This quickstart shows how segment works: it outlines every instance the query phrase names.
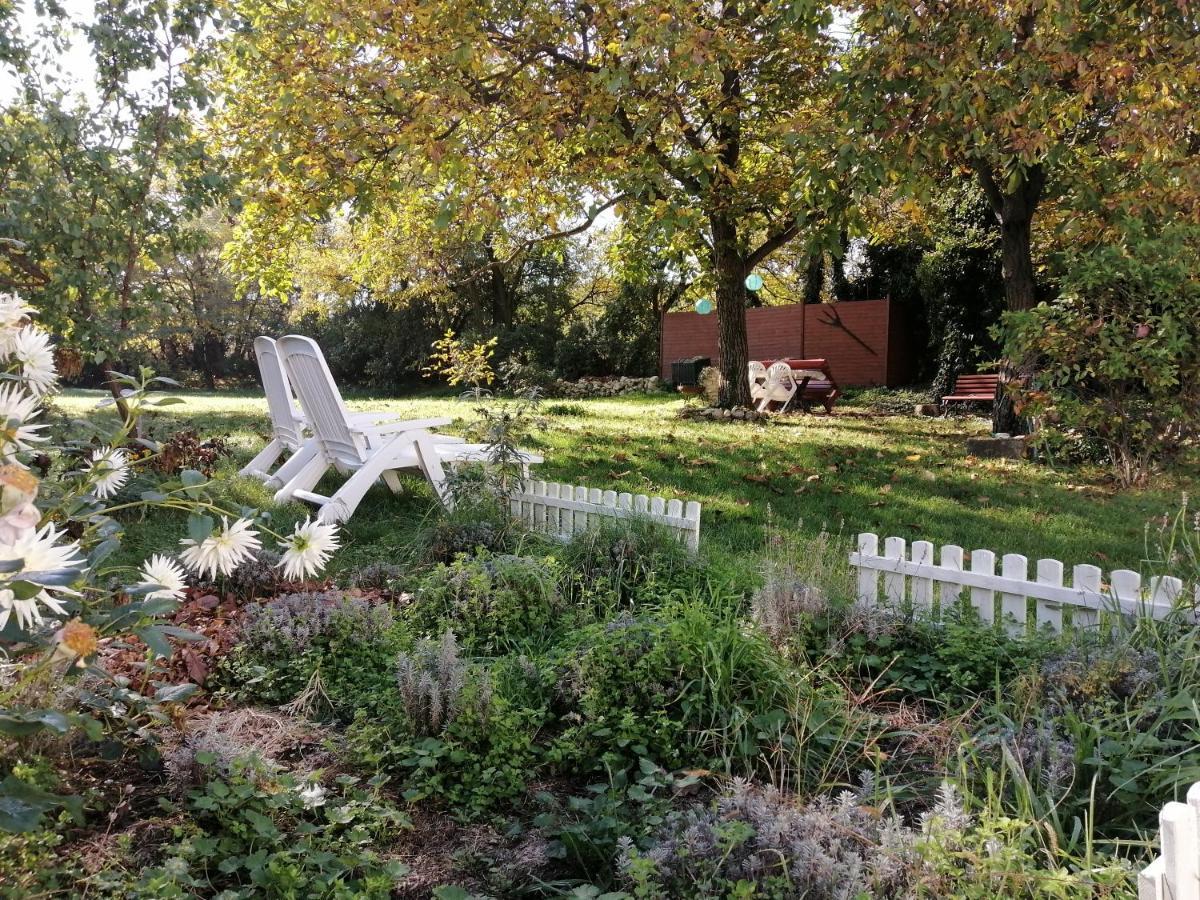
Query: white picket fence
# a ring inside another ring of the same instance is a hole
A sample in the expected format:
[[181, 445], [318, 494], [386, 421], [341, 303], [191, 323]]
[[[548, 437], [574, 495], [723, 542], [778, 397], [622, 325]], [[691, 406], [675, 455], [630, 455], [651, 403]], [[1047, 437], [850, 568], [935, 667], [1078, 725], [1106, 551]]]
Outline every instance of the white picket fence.
[[1166, 804], [1160, 812], [1160, 855], [1138, 875], [1138, 900], [1200, 900], [1200, 783], [1196, 783], [1188, 790], [1186, 803], [1172, 802]]
[[[968, 556], [960, 546], [941, 546], [935, 563], [935, 545], [927, 541], [913, 541], [910, 551], [904, 538], [887, 537], [880, 555], [878, 535], [869, 532], [858, 535], [857, 551], [849, 555], [851, 564], [857, 571], [857, 599], [864, 604], [904, 607], [937, 618], [945, 611], [965, 603], [974, 608], [984, 622], [1003, 624], [1012, 634], [1047, 627], [1053, 631], [1097, 626], [1102, 612], [1163, 618], [1173, 610], [1184, 592], [1182, 580], [1172, 577], [1152, 577], [1144, 588], [1140, 574], [1130, 570], [1113, 570], [1106, 580], [1098, 566], [1074, 565], [1069, 586], [1064, 583], [1064, 563], [1054, 559], [1037, 559], [1032, 580], [1029, 576], [1029, 560], [1020, 554], [1006, 554], [1000, 558], [1000, 572], [996, 571], [997, 554], [983, 548], [969, 552], [969, 566], [963, 566]], [[1200, 607], [1200, 588], [1196, 600]]]
[[511, 513], [527, 522], [536, 530], [564, 539], [593, 527], [603, 518], [633, 519], [640, 518], [653, 522], [670, 530], [691, 550], [698, 550], [701, 509], [700, 502], [657, 497], [542, 481], [525, 482], [521, 491], [511, 495]]

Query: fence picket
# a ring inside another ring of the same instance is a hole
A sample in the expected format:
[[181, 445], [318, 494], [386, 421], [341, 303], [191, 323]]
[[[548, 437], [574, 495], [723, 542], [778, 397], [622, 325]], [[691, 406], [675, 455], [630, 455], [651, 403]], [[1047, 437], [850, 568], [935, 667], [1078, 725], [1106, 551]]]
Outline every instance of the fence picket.
[[[995, 591], [984, 587], [972, 586], [970, 596], [970, 602], [982, 621], [988, 624], [995, 623]], [[995, 555], [991, 550], [977, 549], [971, 552], [970, 560], [972, 573], [988, 576], [995, 576]]]
[[[1073, 575], [1073, 585], [1075, 589], [1084, 592], [1084, 598], [1097, 598], [1101, 595], [1102, 573], [1098, 567], [1092, 565], [1082, 564], [1074, 566]], [[1098, 609], [1090, 607], [1072, 608], [1072, 626], [1079, 629], [1097, 627], [1099, 623]]]
[[884, 558], [897, 564], [889, 569], [885, 569], [883, 579], [885, 598], [889, 605], [896, 606], [903, 605], [905, 598], [905, 587], [906, 577], [900, 570], [900, 566], [906, 559], [906, 542], [903, 538], [895, 537], [887, 537], [884, 543]]
[[[1039, 598], [1036, 601], [1036, 626], [1039, 630], [1047, 626], [1055, 633], [1061, 633], [1063, 629], [1063, 608], [1061, 603], [1051, 600]], [[1036, 569], [1037, 583], [1057, 587], [1062, 587], [1064, 568], [1060, 561], [1052, 559], [1038, 559]]]
[[[1005, 629], [1012, 635], [1020, 635], [1026, 631], [1028, 618], [1027, 599], [1024, 594], [1002, 592], [1000, 596], [1000, 611]], [[1025, 583], [1028, 579], [1028, 561], [1025, 556], [1018, 554], [1005, 554], [1002, 559], [1001, 572], [1002, 578]]]
[[[912, 577], [912, 602], [915, 610], [927, 613], [931, 613], [933, 609], [933, 580], [931, 576], [920, 575]], [[934, 545], [927, 541], [913, 541], [912, 546], [912, 560], [914, 564], [930, 567], [934, 566]]]
[[[858, 565], [857, 570], [857, 599], [859, 603], [868, 604], [874, 604], [878, 601], [879, 581], [879, 570]], [[873, 533], [859, 533], [858, 538], [858, 551], [857, 556], [861, 558], [876, 557], [878, 553], [878, 536]]]
[[944, 580], [940, 580], [940, 611], [943, 618], [950, 609], [958, 608], [961, 603], [962, 589], [962, 583], [956, 579], [955, 573], [961, 573], [963, 569], [964, 552], [961, 547], [954, 545], [946, 545], [941, 548], [941, 569], [948, 570]]

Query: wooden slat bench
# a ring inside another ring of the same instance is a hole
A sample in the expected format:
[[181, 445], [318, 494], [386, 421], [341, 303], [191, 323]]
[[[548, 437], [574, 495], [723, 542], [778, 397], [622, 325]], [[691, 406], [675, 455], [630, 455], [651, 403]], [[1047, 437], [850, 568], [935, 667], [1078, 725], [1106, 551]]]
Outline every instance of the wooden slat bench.
[[822, 358], [803, 359], [787, 358], [783, 360], [764, 360], [763, 364], [768, 368], [775, 361], [787, 361], [802, 389], [798, 392], [796, 400], [806, 405], [817, 402], [823, 405], [827, 413], [831, 414], [835, 403], [840, 396], [841, 392], [827, 360]]
[[999, 382], [999, 374], [971, 374], [961, 375], [956, 379], [952, 393], [942, 397], [941, 401], [944, 405], [949, 402], [990, 402], [994, 400]]

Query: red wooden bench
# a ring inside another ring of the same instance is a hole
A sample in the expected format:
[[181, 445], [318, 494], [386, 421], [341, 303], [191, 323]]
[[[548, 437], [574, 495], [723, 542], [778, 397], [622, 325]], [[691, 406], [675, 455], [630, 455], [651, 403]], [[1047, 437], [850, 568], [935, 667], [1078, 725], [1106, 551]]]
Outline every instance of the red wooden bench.
[[842, 393], [834, 378], [828, 360], [821, 358], [804, 359], [788, 358], [783, 360], [763, 360], [763, 365], [768, 368], [776, 361], [784, 361], [788, 363], [799, 385], [796, 400], [809, 406], [814, 401], [822, 404], [827, 413], [831, 414], [836, 401]]
[[942, 397], [941, 401], [944, 405], [949, 402], [992, 402], [995, 397], [999, 382], [999, 374], [971, 374], [961, 375], [956, 379], [952, 393]]

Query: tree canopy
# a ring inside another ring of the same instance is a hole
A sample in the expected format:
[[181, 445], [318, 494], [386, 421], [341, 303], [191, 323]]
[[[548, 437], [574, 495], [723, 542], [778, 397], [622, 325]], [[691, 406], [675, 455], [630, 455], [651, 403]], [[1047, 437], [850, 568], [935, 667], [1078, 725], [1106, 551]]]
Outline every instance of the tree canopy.
[[829, 226], [845, 209], [845, 186], [858, 175], [853, 154], [837, 152], [828, 77], [835, 47], [824, 29], [831, 17], [824, 4], [785, 2], [602, 2], [582, 4], [415, 0], [397, 3], [327, 0], [297, 4], [238, 0], [242, 26], [229, 43], [227, 133], [257, 185], [251, 209], [265, 231], [281, 234], [275, 223], [302, 215], [312, 222], [347, 203], [363, 218], [394, 214], [397, 209], [424, 208], [434, 229], [484, 235], [501, 219], [507, 224], [500, 256], [518, 253], [531, 242], [583, 230], [609, 207], [634, 204], [647, 208], [652, 228], [687, 246], [703, 263], [706, 282], [716, 294], [727, 402], [748, 402], [743, 280], [750, 269], [812, 226]]

